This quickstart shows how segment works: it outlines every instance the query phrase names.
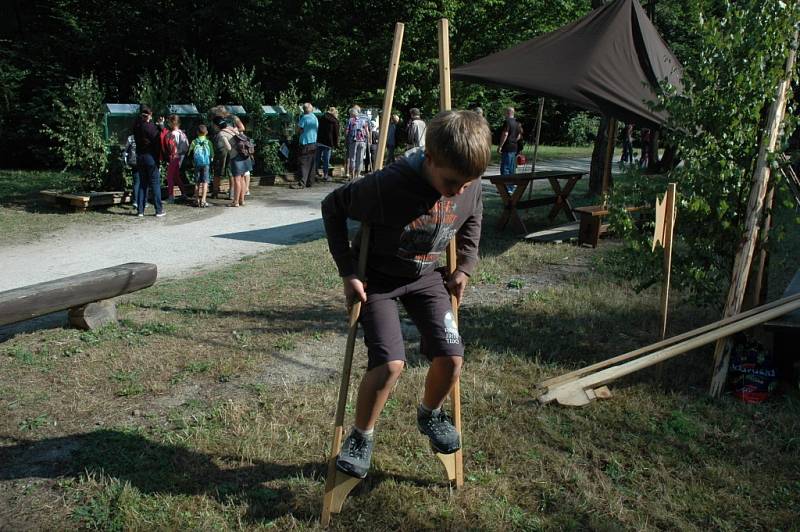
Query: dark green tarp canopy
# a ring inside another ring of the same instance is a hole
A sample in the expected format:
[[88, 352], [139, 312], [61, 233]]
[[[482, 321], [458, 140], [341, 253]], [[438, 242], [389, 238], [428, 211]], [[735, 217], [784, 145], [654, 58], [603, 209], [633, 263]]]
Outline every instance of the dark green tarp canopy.
[[452, 75], [453, 79], [483, 83], [516, 89], [527, 93], [563, 99], [585, 109], [604, 113], [620, 120], [646, 125], [663, 124], [667, 118], [666, 112], [652, 110], [648, 102], [656, 102], [655, 88], [662, 82], [671, 83], [680, 93], [682, 67], [660, 36], [637, 0], [617, 0], [591, 12], [581, 19], [562, 28], [454, 69]]

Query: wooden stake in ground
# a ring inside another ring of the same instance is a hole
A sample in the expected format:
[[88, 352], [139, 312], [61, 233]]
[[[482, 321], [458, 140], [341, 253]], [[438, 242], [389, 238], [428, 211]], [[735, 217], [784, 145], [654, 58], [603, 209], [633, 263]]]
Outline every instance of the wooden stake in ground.
[[[450, 395], [453, 403], [453, 416], [456, 429], [461, 435], [461, 449], [452, 454], [448, 455], [437, 453], [437, 457], [441, 460], [445, 467], [449, 480], [455, 482], [456, 487], [463, 487], [463, 455], [462, 451], [464, 443], [461, 422], [460, 381], [456, 380]], [[440, 91], [440, 110], [451, 110], [449, 34], [449, 24], [447, 19], [440, 19], [438, 24]], [[457, 265], [456, 248], [456, 241], [455, 236], [449, 243], [447, 249], [447, 264], [448, 272], [452, 275], [455, 271]], [[455, 296], [451, 296], [451, 302], [453, 317], [457, 327], [458, 325], [458, 302]]]
[[661, 339], [665, 339], [666, 333], [671, 271], [673, 229], [674, 231], [676, 196], [676, 183], [670, 183], [663, 201], [656, 201], [656, 216], [655, 233], [653, 241], [653, 252], [658, 244], [662, 245], [664, 252], [664, 279], [662, 284], [661, 301]]
[[[798, 36], [797, 30], [787, 59], [784, 79], [778, 85], [775, 99], [770, 107], [767, 124], [760, 148], [748, 204], [744, 234], [735, 258], [732, 279], [724, 312], [724, 318], [740, 312], [744, 296], [754, 251], [758, 237], [759, 223], [762, 218], [763, 206], [770, 174], [769, 156], [774, 152], [780, 130], [786, 102], [786, 92], [790, 84], [794, 67]], [[726, 383], [731, 345], [727, 337], [716, 342], [713, 375], [709, 392], [711, 396], [715, 397], [720, 395]]]
[[[335, 461], [342, 444], [344, 429], [344, 417], [347, 401], [352, 363], [361, 306], [361, 301], [353, 301], [349, 314], [349, 328], [335, 418], [335, 425], [328, 465], [321, 517], [321, 525], [326, 528], [330, 523], [332, 513], [339, 513], [348, 494], [362, 480], [337, 471]], [[383, 111], [386, 118], [391, 111], [404, 29], [403, 23], [396, 23], [395, 35], [389, 68]], [[365, 223], [361, 228], [362, 233], [358, 269], [359, 280], [365, 280], [366, 263], [369, 240], [370, 226]], [[379, 147], [376, 168], [381, 168], [383, 164], [388, 127], [382, 127], [379, 136]]]

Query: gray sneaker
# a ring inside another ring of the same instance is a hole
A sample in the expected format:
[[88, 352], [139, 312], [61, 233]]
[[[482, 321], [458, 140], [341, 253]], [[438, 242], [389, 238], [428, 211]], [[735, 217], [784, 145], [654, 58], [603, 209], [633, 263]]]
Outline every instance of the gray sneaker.
[[418, 428], [422, 434], [428, 436], [431, 446], [435, 452], [446, 454], [452, 454], [460, 449], [460, 436], [453, 424], [450, 418], [444, 410], [440, 409], [438, 413], [434, 412], [430, 414], [418, 407], [418, 414], [417, 418]]
[[370, 467], [371, 455], [374, 445], [374, 440], [363, 437], [357, 430], [352, 430], [344, 442], [336, 461], [337, 469], [348, 475], [361, 479], [365, 478]]

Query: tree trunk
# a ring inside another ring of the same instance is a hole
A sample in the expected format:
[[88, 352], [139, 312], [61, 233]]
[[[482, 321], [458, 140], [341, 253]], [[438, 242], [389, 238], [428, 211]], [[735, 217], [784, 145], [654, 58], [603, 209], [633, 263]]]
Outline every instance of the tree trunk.
[[[607, 145], [607, 134], [609, 123], [609, 117], [604, 115], [600, 121], [593, 149], [590, 168], [589, 189], [592, 194], [597, 195], [602, 194], [603, 176], [605, 165]], [[612, 186], [611, 176], [609, 176], [609, 186]]]

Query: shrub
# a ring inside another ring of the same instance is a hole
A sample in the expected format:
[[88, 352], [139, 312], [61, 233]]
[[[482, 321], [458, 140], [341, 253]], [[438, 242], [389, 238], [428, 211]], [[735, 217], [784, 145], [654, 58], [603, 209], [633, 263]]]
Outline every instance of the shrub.
[[261, 107], [265, 99], [260, 83], [256, 81], [256, 73], [254, 68], [237, 67], [232, 73], [224, 76], [222, 83], [223, 87], [233, 101], [242, 105], [247, 113], [247, 135], [252, 138], [256, 145], [256, 167], [264, 167], [263, 153], [269, 153], [266, 146], [269, 136], [269, 127]]
[[55, 142], [54, 152], [63, 160], [66, 168], [78, 170], [82, 181], [81, 186], [87, 190], [99, 190], [104, 186], [109, 161], [109, 157], [104, 136], [101, 108], [103, 99], [103, 94], [99, 87], [97, 80], [93, 75], [84, 76], [66, 86], [65, 97], [63, 101], [59, 99], [54, 100], [54, 117], [52, 126], [45, 125], [43, 132]]
[[186, 84], [189, 101], [195, 104], [201, 114], [207, 113], [218, 100], [221, 84], [218, 77], [206, 60], [198, 57], [194, 52], [188, 53], [183, 49], [181, 62], [186, 79]]
[[566, 135], [566, 140], [569, 145], [576, 146], [585, 146], [590, 144], [594, 141], [600, 122], [599, 118], [584, 112], [578, 112], [568, 123]]
[[[763, 113], [774, 98], [777, 83], [782, 76], [800, 6], [796, 4], [744, 0], [740, 2], [725, 2], [719, 16], [697, 17], [691, 32], [699, 40], [693, 48], [696, 57], [685, 59], [684, 92], [680, 96], [665, 86], [661, 100], [670, 117], [671, 142], [676, 143], [685, 164], [669, 172], [663, 182], [634, 172], [631, 184], [615, 189], [612, 201], [617, 204], [653, 204], [656, 192], [663, 194], [666, 181], [678, 182], [678, 209], [673, 260], [672, 284], [689, 292], [697, 303], [720, 306], [730, 281], [734, 258], [743, 233], [754, 167], [763, 133]], [[632, 275], [643, 285], [657, 281], [661, 275], [659, 262], [649, 256], [650, 233], [637, 231], [626, 215], [611, 221], [625, 235], [626, 245], [621, 251], [622, 275]]]
[[259, 157], [262, 163], [263, 172], [268, 175], [283, 175], [286, 170], [284, 160], [279, 152], [280, 143], [275, 141], [269, 141], [271, 142], [266, 142], [257, 148], [257, 157]]
[[182, 96], [181, 84], [176, 74], [179, 70], [172, 60], [165, 62], [162, 69], [157, 72], [146, 72], [140, 76], [139, 80], [133, 90], [133, 96], [137, 103], [145, 103], [150, 105], [154, 115], [158, 116], [166, 112], [169, 104], [178, 103]]

